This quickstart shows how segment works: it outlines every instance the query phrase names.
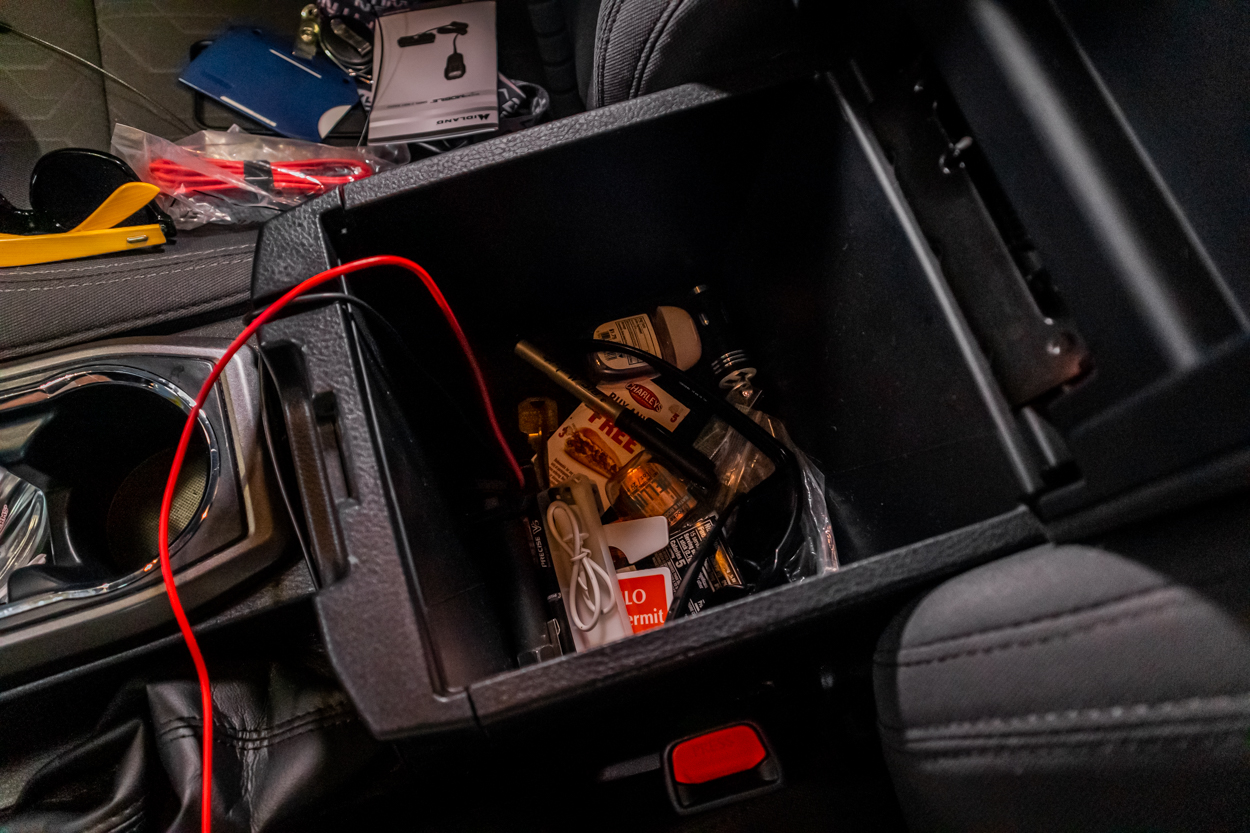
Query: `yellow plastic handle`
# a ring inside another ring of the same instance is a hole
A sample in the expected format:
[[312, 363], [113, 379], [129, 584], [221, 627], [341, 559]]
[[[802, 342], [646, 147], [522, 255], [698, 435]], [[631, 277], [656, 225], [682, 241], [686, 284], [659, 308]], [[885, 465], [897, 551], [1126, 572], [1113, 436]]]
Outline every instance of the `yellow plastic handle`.
[[52, 262], [148, 247], [163, 244], [166, 240], [158, 224], [109, 228], [83, 232], [75, 231], [59, 234], [35, 235], [0, 235], [0, 267], [10, 267]]
[[144, 182], [129, 182], [120, 186], [83, 221], [76, 228], [71, 229], [71, 233], [91, 231], [112, 228], [139, 210], [154, 198], [161, 190], [155, 185]]

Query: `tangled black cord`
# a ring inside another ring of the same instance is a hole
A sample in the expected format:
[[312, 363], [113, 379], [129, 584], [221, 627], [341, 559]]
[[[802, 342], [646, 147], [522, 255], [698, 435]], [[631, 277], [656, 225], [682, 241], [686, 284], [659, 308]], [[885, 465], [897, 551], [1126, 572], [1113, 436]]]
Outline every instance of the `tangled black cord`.
[[[765, 567], [739, 555], [735, 558], [756, 568], [758, 576], [753, 583], [758, 590], [772, 586], [786, 555], [796, 544], [794, 539], [800, 535], [800, 498], [803, 489], [802, 474], [795, 457], [779, 440], [740, 410], [672, 364], [646, 351], [621, 343], [593, 339], [577, 342], [578, 349], [585, 353], [602, 352], [623, 353], [641, 359], [664, 378], [672, 381], [716, 412], [718, 416], [770, 459], [776, 467], [776, 474], [785, 474], [791, 485], [789, 520]], [[686, 613], [686, 601], [704, 564], [714, 551], [726, 525], [737, 510], [755, 493], [736, 495], [721, 513], [711, 530], [701, 543], [683, 577], [669, 614], [671, 619]]]

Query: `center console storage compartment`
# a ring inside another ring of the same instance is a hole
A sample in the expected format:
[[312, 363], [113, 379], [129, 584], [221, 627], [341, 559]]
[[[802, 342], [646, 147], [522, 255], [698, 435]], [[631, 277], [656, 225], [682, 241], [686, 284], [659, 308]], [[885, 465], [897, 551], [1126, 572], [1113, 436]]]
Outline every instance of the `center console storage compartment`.
[[1019, 500], [1026, 490], [1016, 460], [1019, 441], [982, 356], [864, 121], [829, 79], [815, 78], [734, 96], [693, 84], [578, 116], [388, 172], [319, 198], [269, 223], [261, 233], [253, 293], [259, 303], [333, 264], [382, 253], [410, 257], [430, 271], [459, 318], [481, 362], [497, 411], [518, 458], [530, 453], [513, 417], [518, 401], [537, 394], [556, 398], [563, 419], [575, 403], [512, 354], [518, 338], [548, 343], [587, 337], [597, 324], [683, 299], [696, 283], [715, 287], [758, 365], [763, 410], [783, 420], [794, 440], [825, 473], [841, 569], [766, 591], [589, 651], [518, 668], [511, 612], [519, 601], [492, 511], [507, 507], [506, 472], [492, 445], [456, 344], [420, 282], [399, 269], [375, 269], [352, 276], [340, 287], [385, 317], [399, 338], [356, 303], [304, 307], [264, 327], [263, 346], [277, 371], [309, 533], [323, 587], [315, 602], [331, 661], [369, 728], [384, 738], [490, 726], [577, 701], [591, 691], [660, 691], [675, 670], [747, 644], [786, 639], [840, 611], [1042, 540], [1041, 528]]

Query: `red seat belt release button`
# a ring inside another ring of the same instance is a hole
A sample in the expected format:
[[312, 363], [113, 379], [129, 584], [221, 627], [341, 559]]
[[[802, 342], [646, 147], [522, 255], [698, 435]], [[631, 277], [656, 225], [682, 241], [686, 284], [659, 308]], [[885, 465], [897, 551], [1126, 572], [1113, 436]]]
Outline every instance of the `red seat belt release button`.
[[751, 770], [764, 761], [768, 753], [760, 738], [752, 726], [741, 724], [718, 730], [686, 740], [673, 747], [671, 754], [671, 770], [674, 780], [680, 784], [697, 785], [735, 774]]

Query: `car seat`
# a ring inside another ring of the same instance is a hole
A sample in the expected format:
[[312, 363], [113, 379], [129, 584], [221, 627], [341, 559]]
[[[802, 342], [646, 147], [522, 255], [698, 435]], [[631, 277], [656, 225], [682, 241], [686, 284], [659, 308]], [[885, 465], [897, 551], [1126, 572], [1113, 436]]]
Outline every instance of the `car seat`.
[[[710, 81], [769, 64], [798, 50], [791, 0], [756, 0], [728, 5], [707, 0], [546, 0], [528, 5], [548, 78], [542, 79], [557, 94], [564, 84], [565, 112], [604, 106], [690, 81]], [[247, 302], [256, 230], [201, 230], [180, 236], [176, 245], [151, 253], [0, 270], [0, 361], [106, 336], [155, 328], [173, 330], [194, 319], [226, 317]], [[150, 5], [116, 0], [77, 0], [71, 3], [10, 5], [2, 12], [7, 22], [100, 64], [191, 121], [193, 95], [176, 81], [191, 46], [231, 22], [253, 23], [277, 31], [293, 31], [305, 0], [282, 0], [261, 4], [232, 0]], [[0, 192], [20, 207], [25, 199], [30, 169], [42, 153], [68, 145], [107, 149], [113, 125], [120, 122], [176, 140], [188, 132], [135, 97], [84, 68], [15, 37], [0, 35], [0, 69], [9, 81], [0, 87]], [[500, 21], [516, 19], [505, 15], [506, 0], [500, 0]]]
[[896, 789], [912, 830], [1112, 831], [1131, 830], [1241, 830], [1250, 816], [1250, 793], [1244, 788], [1250, 763], [1250, 585], [1244, 565], [1250, 518], [1241, 496], [1201, 510], [1107, 536], [1096, 545], [1048, 545], [1005, 558], [950, 579], [900, 614], [879, 642], [874, 671], [881, 737]]

